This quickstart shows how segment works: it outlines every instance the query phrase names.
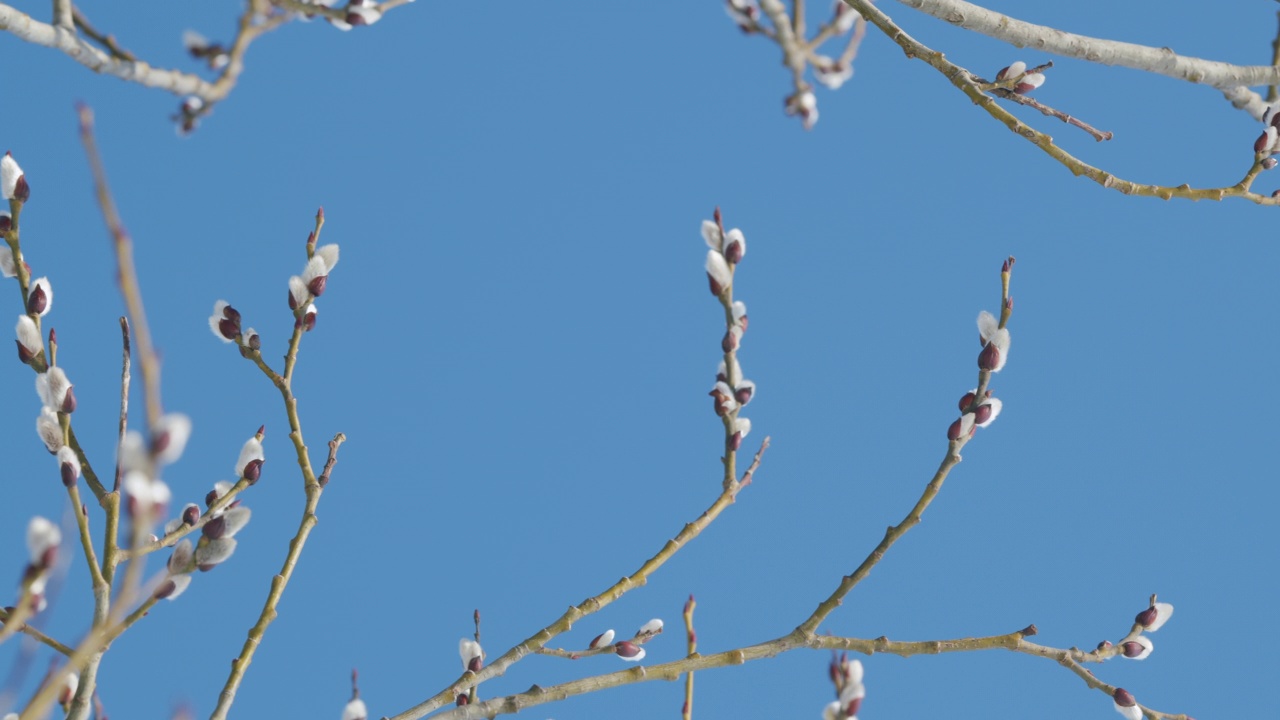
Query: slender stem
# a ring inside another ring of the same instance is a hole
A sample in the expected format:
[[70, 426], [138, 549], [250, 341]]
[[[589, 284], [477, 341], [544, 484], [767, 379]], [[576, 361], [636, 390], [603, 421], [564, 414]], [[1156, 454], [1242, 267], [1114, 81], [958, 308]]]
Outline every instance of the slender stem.
[[124, 444], [128, 423], [129, 392], [131, 381], [131, 345], [129, 324], [127, 318], [123, 316], [119, 318], [122, 335], [122, 356], [121, 395], [118, 426], [117, 455], [113, 490], [119, 491], [121, 481]]
[[[20, 621], [14, 624], [19, 625], [16, 630], [31, 637], [64, 655], [69, 655], [74, 651], [70, 647], [48, 636], [39, 630]], [[0, 607], [0, 624], [8, 625], [11, 617], [10, 612]], [[14, 616], [18, 615], [15, 610]]]
[[[306, 484], [306, 502], [298, 530], [291, 542], [281, 572], [272, 578], [270, 589], [259, 618], [250, 630], [240, 653], [232, 662], [231, 672], [220, 694], [218, 703], [211, 716], [212, 720], [224, 720], [235, 698], [239, 686], [268, 627], [277, 616], [277, 606], [291, 577], [311, 531], [318, 521], [315, 512], [323, 489], [314, 477], [310, 477]], [[330, 458], [334, 457], [344, 438], [340, 433], [330, 444]], [[295, 431], [294, 436], [301, 438], [300, 431]], [[299, 451], [305, 455], [305, 445]]]
[[[693, 615], [696, 604], [694, 597], [691, 594], [684, 608], [683, 617], [685, 624], [687, 640], [687, 655], [690, 659], [696, 656], [697, 638], [693, 623]], [[694, 676], [692, 671], [685, 673], [685, 698], [682, 710], [682, 720], [692, 720], [694, 681]]]
[[147, 322], [135, 265], [133, 259], [131, 239], [123, 225], [113, 199], [93, 132], [93, 113], [89, 107], [83, 104], [78, 107], [81, 138], [93, 175], [97, 199], [112, 240], [116, 259], [118, 280], [138, 347], [140, 369], [143, 383], [145, 409], [149, 428], [157, 427], [162, 414], [159, 359], [155, 352]]
[[[577, 621], [604, 608], [627, 592], [647, 583], [648, 578], [681, 548], [695, 538], [729, 506], [735, 502], [737, 494], [748, 485], [753, 474], [758, 468], [770, 440], [766, 437], [741, 482], [736, 482], [722, 491], [712, 504], [694, 521], [685, 525], [676, 537], [668, 541], [658, 553], [647, 560], [631, 575], [623, 578], [606, 590], [576, 606], [572, 606], [558, 619], [510, 649], [496, 660], [476, 673], [466, 672], [442, 691], [413, 707], [391, 717], [391, 720], [415, 720], [453, 701], [457, 694], [471, 686], [504, 674], [507, 668], [531, 653], [536, 653], [557, 635], [568, 630]], [[490, 703], [483, 703], [475, 707], [487, 707]], [[482, 713], [467, 717], [481, 717]]]
[[1260, 205], [1280, 205], [1280, 197], [1273, 197], [1252, 192], [1249, 188], [1262, 169], [1263, 154], [1255, 153], [1252, 163], [1241, 180], [1233, 185], [1214, 188], [1193, 188], [1186, 184], [1174, 187], [1139, 183], [1123, 179], [1078, 159], [1055, 144], [1052, 137], [1025, 124], [1003, 108], [976, 84], [971, 72], [946, 60], [943, 54], [924, 45], [908, 35], [869, 0], [844, 0], [902, 48], [908, 57], [922, 60], [941, 73], [956, 87], [987, 113], [1077, 175], [1082, 175], [1102, 186], [1125, 194], [1170, 199], [1175, 197], [1196, 200], [1222, 200], [1228, 197], [1243, 198]]

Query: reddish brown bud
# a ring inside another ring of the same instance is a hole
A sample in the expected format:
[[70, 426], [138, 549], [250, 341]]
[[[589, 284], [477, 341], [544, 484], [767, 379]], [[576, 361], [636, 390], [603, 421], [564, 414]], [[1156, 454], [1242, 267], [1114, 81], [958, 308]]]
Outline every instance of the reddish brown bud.
[[737, 349], [738, 345], [738, 338], [736, 334], [730, 331], [723, 336], [721, 345], [723, 352], [728, 353]]
[[20, 202], [25, 202], [29, 199], [30, 189], [28, 183], [25, 178], [25, 173], [18, 178], [13, 194], [13, 198]]
[[256, 459], [246, 463], [242, 476], [249, 481], [250, 485], [256, 484], [260, 477], [261, 470], [264, 460]]
[[1144, 652], [1146, 648], [1142, 644], [1132, 641], [1123, 643], [1120, 647], [1124, 656], [1128, 658], [1132, 658], [1136, 657]]
[[479, 672], [483, 666], [483, 660], [481, 656], [478, 655], [471, 658], [468, 664], [467, 669], [472, 672]]
[[947, 433], [947, 438], [952, 441], [957, 440], [960, 438], [962, 430], [962, 419], [958, 419], [949, 426]]
[[1265, 170], [1270, 170], [1275, 168], [1277, 164], [1280, 164], [1280, 161], [1273, 157], [1269, 157], [1262, 160], [1261, 167]]
[[197, 506], [192, 505], [185, 508], [182, 514], [182, 519], [183, 523], [189, 526], [194, 526], [199, 519], [200, 513]]
[[1135, 623], [1148, 628], [1156, 619], [1158, 612], [1155, 607], [1150, 607], [1139, 613], [1135, 618]]
[[993, 343], [988, 343], [983, 349], [978, 357], [978, 365], [981, 370], [989, 371], [1000, 366], [1000, 351]]
[[1253, 148], [1256, 154], [1262, 152], [1268, 148], [1272, 144], [1273, 138], [1271, 137], [1272, 133], [1264, 132], [1255, 141]]
[[46, 309], [48, 305], [48, 298], [42, 286], [37, 283], [31, 290], [28, 296], [26, 307], [28, 314], [42, 314]]
[[325, 289], [327, 282], [327, 275], [322, 275], [314, 278], [311, 281], [307, 286], [312, 295], [318, 297], [322, 295]]
[[618, 656], [625, 658], [631, 658], [636, 656], [643, 652], [641, 648], [635, 644], [629, 641], [620, 641], [615, 646], [615, 651]]
[[709, 286], [712, 294], [718, 297], [723, 293], [724, 289], [710, 274], [708, 274]]
[[11, 228], [11, 217], [7, 214], [3, 214], [5, 215], [0, 215], [0, 233], [8, 233]]
[[860, 709], [862, 698], [853, 698], [845, 708], [845, 713], [847, 717], [852, 718], [855, 716]]
[[469, 695], [466, 693], [459, 693], [456, 699], [456, 706], [464, 706], [469, 704]]
[[992, 406], [988, 404], [977, 406], [974, 412], [974, 416], [975, 424], [981, 425], [989, 420], [992, 414]]
[[21, 342], [14, 340], [17, 344], [19, 361], [25, 364], [29, 364], [34, 357]]
[[958, 404], [959, 405], [959, 409], [962, 413], [966, 411], [976, 398], [975, 392], [967, 392], [960, 400]]
[[68, 387], [60, 410], [65, 413], [69, 414], [74, 412], [77, 406], [77, 401], [75, 396], [73, 387]]
[[203, 526], [202, 531], [203, 535], [211, 540], [215, 540], [224, 536], [226, 529], [226, 521], [224, 516], [220, 516], [212, 519]]
[[229, 340], [235, 341], [240, 335], [238, 322], [232, 320], [224, 317], [223, 319], [219, 320], [218, 325], [219, 333], [225, 338]]
[[1122, 707], [1131, 707], [1136, 705], [1136, 700], [1130, 692], [1122, 688], [1116, 688], [1113, 694], [1113, 698], [1116, 704]]
[[734, 397], [740, 405], [745, 405], [750, 402], [754, 392], [754, 387], [747, 385], [737, 387], [735, 388]]
[[69, 488], [77, 483], [79, 475], [78, 470], [70, 463], [62, 463], [60, 467], [60, 472], [62, 481], [65, 487]]
[[1105, 640], [1100, 642], [1097, 646], [1097, 650], [1100, 651], [1105, 650], [1112, 647], [1112, 642]]
[[727, 261], [731, 264], [737, 264], [742, 259], [744, 252], [742, 243], [736, 241], [731, 243], [725, 248], [723, 253]]
[[176, 583], [171, 579], [167, 579], [155, 590], [154, 597], [162, 599], [169, 597], [176, 589]]

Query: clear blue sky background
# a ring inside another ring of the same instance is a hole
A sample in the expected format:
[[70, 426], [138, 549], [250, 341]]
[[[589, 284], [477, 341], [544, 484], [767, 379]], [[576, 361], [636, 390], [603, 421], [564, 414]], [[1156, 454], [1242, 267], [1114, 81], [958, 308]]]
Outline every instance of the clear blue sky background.
[[[811, 133], [780, 111], [788, 83], [775, 46], [737, 32], [718, 3], [449, 3], [424, 0], [356, 33], [318, 23], [291, 25], [253, 46], [241, 85], [192, 138], [176, 138], [168, 118], [178, 99], [91, 73], [56, 52], [0, 37], [5, 83], [0, 143], [20, 160], [34, 190], [21, 233], [33, 270], [52, 279], [61, 358], [81, 399], [75, 426], [99, 469], [111, 466], [119, 375], [115, 272], [75, 131], [74, 101], [91, 103], [120, 207], [133, 236], [153, 330], [164, 355], [165, 405], [196, 423], [188, 454], [166, 474], [179, 506], [230, 475], [241, 442], [265, 422], [268, 460], [237, 555], [119, 639], [102, 668], [103, 700], [112, 718], [164, 718], [180, 702], [207, 716], [296, 527], [303, 497], [278, 396], [253, 366], [210, 336], [205, 320], [215, 299], [232, 301], [278, 359], [290, 326], [285, 281], [304, 265], [303, 243], [320, 204], [343, 254], [303, 348], [295, 387], [314, 458], [337, 430], [349, 436], [306, 553], [239, 695], [234, 717], [338, 717], [355, 666], [374, 717], [405, 710], [458, 676], [457, 642], [480, 607], [486, 649], [496, 655], [641, 564], [718, 493], [721, 428], [707, 397], [718, 358], [723, 316], [706, 289], [699, 224], [717, 204], [750, 241], [736, 285], [752, 319], [740, 358], [758, 387], [749, 446], [773, 436], [763, 469], [735, 506], [649, 582], [553, 643], [578, 648], [609, 626], [625, 634], [656, 615], [671, 631], [647, 646], [653, 662], [681, 658], [680, 605], [694, 592], [701, 649], [713, 652], [776, 637], [796, 625], [910, 508], [943, 456], [958, 397], [976, 382], [976, 313], [997, 307], [1000, 261], [1016, 255], [1012, 358], [993, 386], [1006, 411], [969, 445], [937, 503], [822, 629], [862, 637], [938, 639], [1009, 632], [1035, 622], [1046, 645], [1087, 647], [1123, 635], [1151, 592], [1178, 606], [1149, 660], [1093, 668], [1157, 709], [1203, 717], [1275, 717], [1277, 661], [1276, 378], [1280, 211], [1243, 202], [1197, 203], [1125, 197], [1075, 177], [1002, 127], [872, 29], [846, 88], [818, 93], [822, 119]], [[1139, 182], [1225, 186], [1245, 172], [1260, 125], [1207, 88], [1058, 58], [1038, 97], [1117, 134], [1103, 145], [1052, 120], [1021, 113], [1088, 161]], [[1054, 663], [1030, 656], [997, 653], [867, 660], [864, 717], [1114, 718], [1109, 700]], [[1269, 61], [1275, 5], [1088, 1], [1003, 8], [1066, 29], [1245, 64]], [[0, 509], [0, 578], [18, 579], [26, 519], [68, 511], [55, 468], [31, 430], [39, 405], [28, 369], [10, 360], [0, 378], [5, 493]], [[831, 695], [823, 653], [801, 653], [698, 675], [695, 718], [816, 718]], [[194, 68], [179, 44], [183, 28], [229, 38], [239, 3], [85, 4], [89, 17], [155, 64]], [[911, 33], [980, 73], [1049, 57], [967, 34], [891, 2], [881, 3]], [[683, 688], [659, 682], [528, 711], [534, 718], [677, 718]], [[622, 668], [612, 657], [571, 662], [535, 656], [481, 690], [484, 698]], [[71, 642], [85, 629], [90, 585], [78, 558], [45, 622], [50, 633]]]

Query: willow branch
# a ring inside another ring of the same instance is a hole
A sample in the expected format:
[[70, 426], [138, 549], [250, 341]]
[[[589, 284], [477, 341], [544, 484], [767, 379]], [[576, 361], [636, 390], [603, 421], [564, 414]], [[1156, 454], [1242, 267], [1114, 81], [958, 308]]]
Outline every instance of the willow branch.
[[[231, 672], [219, 696], [218, 704], [211, 716], [211, 720], [224, 720], [234, 700], [239, 686], [268, 627], [278, 614], [277, 607], [290, 580], [311, 531], [318, 521], [315, 513], [323, 488], [312, 474], [308, 463], [304, 471], [307, 479], [305, 488], [306, 500], [298, 531], [290, 542], [289, 549], [280, 573], [273, 577], [267, 597], [258, 620], [250, 630], [240, 653], [232, 662]], [[295, 425], [292, 435], [299, 447], [300, 456], [306, 457], [305, 445], [301, 445], [301, 429]], [[330, 453], [333, 458], [345, 437], [340, 433], [330, 442]]]
[[[74, 651], [70, 647], [50, 637], [39, 630], [19, 620], [16, 624], [15, 632], [21, 632], [44, 644], [60, 653], [64, 655], [69, 655]], [[0, 624], [5, 625], [9, 623], [11, 616], [10, 612], [4, 608], [0, 608]]]
[[112, 57], [120, 60], [133, 62], [138, 60], [134, 54], [120, 46], [112, 35], [100, 32], [92, 25], [80, 9], [72, 6], [72, 15], [75, 25], [86, 37], [102, 46]]
[[[764, 439], [742, 481], [730, 484], [698, 518], [684, 527], [676, 537], [668, 541], [659, 552], [647, 560], [631, 575], [623, 578], [601, 593], [569, 608], [561, 617], [510, 649], [489, 665], [476, 672], [466, 672], [442, 691], [413, 707], [393, 716], [390, 720], [415, 720], [454, 701], [456, 695], [470, 687], [502, 675], [512, 665], [531, 653], [536, 653], [553, 638], [569, 629], [577, 621], [604, 608], [627, 592], [647, 583], [648, 578], [681, 548], [695, 538], [729, 506], [735, 502], [737, 494], [747, 486], [769, 444], [769, 438]], [[473, 707], [486, 707], [490, 703], [483, 703]], [[482, 713], [469, 717], [481, 717]]]
[[136, 270], [133, 260], [131, 238], [123, 226], [113, 199], [93, 133], [93, 113], [89, 107], [83, 104], [78, 107], [81, 137], [94, 179], [96, 196], [113, 242], [120, 288], [138, 346], [139, 361], [143, 384], [145, 409], [149, 428], [157, 427], [162, 413], [160, 390], [160, 364], [154, 348], [148, 327]]
[[1214, 188], [1193, 188], [1189, 185], [1166, 186], [1138, 183], [1120, 178], [1111, 173], [1085, 163], [1054, 144], [1053, 138], [1023, 123], [982, 91], [969, 71], [946, 60], [942, 53], [932, 50], [908, 35], [868, 0], [843, 0], [852, 6], [902, 48], [908, 57], [922, 60], [941, 73], [977, 105], [1016, 134], [1031, 143], [1078, 176], [1084, 176], [1102, 186], [1126, 194], [1166, 199], [1221, 200], [1230, 197], [1242, 198], [1261, 205], [1280, 205], [1280, 199], [1254, 192], [1249, 188], [1262, 170], [1263, 154], [1255, 153], [1252, 163], [1240, 181], [1232, 185]]
[[[1159, 48], [1074, 34], [1053, 28], [1027, 22], [960, 0], [897, 0], [902, 4], [959, 27], [997, 39], [1018, 47], [1027, 47], [1054, 54], [1106, 65], [1126, 67], [1221, 89], [1243, 86], [1267, 85], [1280, 81], [1280, 69], [1273, 65], [1245, 66], [1179, 55], [1166, 47]], [[861, 12], [861, 3], [845, 0], [848, 4]]]
[[[849, 650], [870, 655], [885, 653], [908, 657], [948, 653], [1003, 650], [1049, 659], [1070, 670], [1093, 688], [1110, 696], [1116, 688], [1099, 680], [1083, 667], [1084, 663], [1099, 662], [1103, 659], [1076, 649], [1059, 649], [1026, 642], [1025, 637], [1035, 634], [1035, 626], [1023, 630], [998, 636], [915, 642], [893, 641], [885, 637], [871, 639], [819, 636], [803, 639], [795, 632], [767, 642], [708, 655], [697, 655], [664, 664], [637, 667], [542, 688], [536, 685], [526, 692], [493, 699], [482, 703], [452, 709], [434, 716], [432, 720], [471, 720], [515, 713], [528, 708], [625, 685], [658, 680], [674, 681], [683, 673], [740, 665], [798, 649], [831, 650]], [[1142, 705], [1147, 717], [1159, 720], [1192, 720], [1184, 715], [1165, 713]]]

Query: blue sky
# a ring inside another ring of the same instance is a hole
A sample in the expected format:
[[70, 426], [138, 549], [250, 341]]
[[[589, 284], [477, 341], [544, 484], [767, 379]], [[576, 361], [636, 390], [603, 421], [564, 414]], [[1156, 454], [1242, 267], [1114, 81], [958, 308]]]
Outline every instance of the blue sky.
[[[314, 332], [305, 337], [295, 387], [313, 460], [337, 430], [349, 436], [300, 567], [240, 692], [235, 717], [338, 717], [355, 666], [373, 717], [401, 712], [458, 676], [456, 645], [480, 608], [486, 649], [496, 655], [637, 567], [717, 495], [722, 428], [709, 403], [724, 317], [706, 288], [699, 224], [717, 205], [750, 242], [734, 288], [752, 318], [739, 358], [758, 388], [747, 447], [773, 437], [763, 468], [736, 504], [648, 583], [552, 643], [578, 648], [609, 626], [624, 634], [659, 616], [671, 630], [647, 646], [652, 662], [681, 658], [680, 605], [695, 593], [701, 650], [718, 651], [777, 637], [793, 628], [910, 508], [943, 456], [958, 397], [976, 383], [976, 313], [997, 308], [1000, 261], [1016, 255], [1011, 359], [993, 385], [1005, 412], [970, 444], [930, 512], [822, 627], [834, 634], [923, 640], [1006, 633], [1035, 622], [1045, 645], [1086, 648], [1123, 635], [1152, 592], [1179, 608], [1145, 662], [1112, 661], [1093, 670], [1155, 708], [1202, 717], [1275, 714], [1277, 553], [1276, 502], [1277, 211], [1243, 202], [1198, 203], [1129, 198], [1077, 178], [980, 112], [936, 73], [871, 30], [846, 87], [817, 93], [822, 118], [810, 133], [780, 111], [788, 84], [775, 46], [737, 32], [717, 3], [423, 3], [350, 34], [316, 23], [289, 26], [253, 46], [242, 83], [191, 138], [174, 137], [174, 97], [93, 74], [57, 53], [0, 37], [7, 68], [0, 145], [20, 160], [34, 191], [21, 223], [28, 262], [54, 284], [60, 361], [77, 385], [76, 429], [99, 468], [111, 465], [119, 375], [115, 271], [75, 130], [74, 101], [95, 107], [102, 150], [135, 250], [153, 331], [164, 358], [165, 407], [191, 415], [196, 430], [184, 458], [165, 475], [181, 505], [230, 475], [241, 443], [265, 422], [267, 463], [237, 555], [117, 640], [102, 669], [103, 700], [112, 717], [163, 718], [180, 702], [207, 716], [296, 527], [303, 497], [278, 396], [253, 366], [210, 336], [205, 320], [215, 299], [228, 299], [262, 335], [265, 356], [279, 358], [291, 323], [284, 296], [318, 205], [328, 217], [322, 240], [343, 246]], [[1018, 113], [1091, 163], [1140, 182], [1230, 185], [1246, 170], [1260, 125], [1205, 87], [1057, 58], [1038, 97], [1117, 135], [1104, 145], [1046, 118]], [[1028, 655], [865, 658], [868, 695], [861, 717], [1113, 718], [1110, 701], [1055, 664]], [[1267, 63], [1276, 24], [1271, 6], [1082, 2], [1039, 8], [1025, 19], [1234, 62]], [[67, 496], [30, 426], [39, 409], [29, 369], [12, 362], [0, 376], [7, 474], [0, 512], [0, 578], [20, 576], [26, 519], [65, 513]], [[800, 653], [698, 675], [695, 717], [817, 717], [830, 696], [823, 653]], [[125, 14], [109, 3], [84, 3], [87, 15], [151, 62], [196, 68], [181, 55], [182, 29], [227, 38], [239, 7], [168, 3]], [[968, 34], [887, 1], [882, 7], [917, 38], [980, 73], [1049, 57]], [[652, 682], [531, 711], [536, 718], [677, 717], [683, 686]], [[571, 662], [535, 656], [480, 690], [484, 698], [622, 668], [613, 657]], [[72, 642], [85, 627], [90, 588], [78, 558], [45, 622], [49, 633]]]

